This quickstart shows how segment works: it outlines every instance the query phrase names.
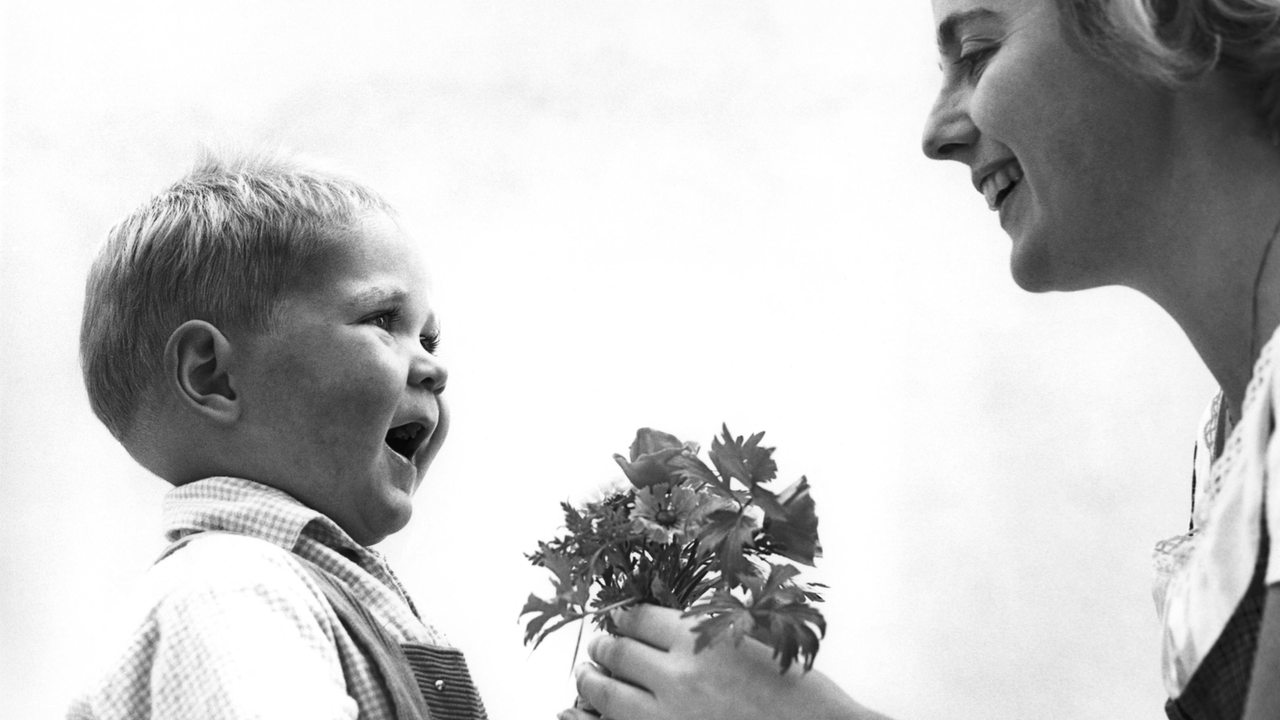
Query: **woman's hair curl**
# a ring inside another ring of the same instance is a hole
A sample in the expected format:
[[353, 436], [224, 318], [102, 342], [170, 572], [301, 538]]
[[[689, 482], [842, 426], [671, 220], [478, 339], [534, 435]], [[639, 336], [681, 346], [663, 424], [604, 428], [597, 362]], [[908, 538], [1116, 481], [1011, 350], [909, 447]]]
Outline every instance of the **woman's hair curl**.
[[1092, 52], [1173, 88], [1220, 69], [1237, 79], [1271, 134], [1273, 142], [1280, 141], [1280, 0], [1057, 0], [1067, 26]]

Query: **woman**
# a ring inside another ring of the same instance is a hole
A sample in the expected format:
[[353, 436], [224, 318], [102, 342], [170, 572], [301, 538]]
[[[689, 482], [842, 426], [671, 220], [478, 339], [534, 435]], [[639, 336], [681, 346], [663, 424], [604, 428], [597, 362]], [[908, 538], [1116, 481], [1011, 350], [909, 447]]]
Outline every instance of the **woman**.
[[[927, 123], [923, 150], [931, 158], [968, 164], [973, 182], [1012, 239], [1011, 270], [1019, 286], [1032, 291], [1073, 290], [1109, 285], [1127, 285], [1151, 297], [1178, 322], [1222, 389], [1198, 449], [1192, 531], [1158, 547], [1168, 716], [1172, 718], [1278, 718], [1280, 711], [1280, 545], [1269, 541], [1270, 528], [1280, 527], [1280, 483], [1267, 483], [1268, 475], [1280, 478], [1280, 442], [1268, 460], [1280, 391], [1280, 341], [1268, 344], [1280, 323], [1280, 250], [1273, 251], [1280, 228], [1280, 0], [933, 0], [944, 83]], [[821, 673], [780, 675], [761, 646], [715, 647], [694, 655], [688, 625], [673, 611], [644, 607], [619, 617], [622, 637], [597, 637], [589, 651], [596, 664], [578, 674], [579, 693], [611, 719], [668, 718], [881, 717], [851, 700]], [[561, 717], [588, 717], [581, 710]]]

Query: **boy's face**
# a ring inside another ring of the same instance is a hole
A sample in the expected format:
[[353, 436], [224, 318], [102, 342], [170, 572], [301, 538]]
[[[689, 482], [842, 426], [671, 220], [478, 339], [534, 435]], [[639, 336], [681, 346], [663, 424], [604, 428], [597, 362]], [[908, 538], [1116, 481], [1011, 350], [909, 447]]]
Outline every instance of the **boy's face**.
[[370, 214], [329, 253], [328, 258], [280, 301], [273, 330], [261, 333], [241, 333], [232, 338], [232, 387], [243, 408], [237, 424], [238, 438], [252, 456], [246, 458], [251, 479], [279, 488], [334, 520], [356, 541], [369, 546], [404, 527], [412, 513], [411, 499], [447, 432], [447, 414], [441, 395], [448, 373], [435, 355], [439, 326], [427, 298], [428, 281], [423, 262], [394, 221], [382, 213]]

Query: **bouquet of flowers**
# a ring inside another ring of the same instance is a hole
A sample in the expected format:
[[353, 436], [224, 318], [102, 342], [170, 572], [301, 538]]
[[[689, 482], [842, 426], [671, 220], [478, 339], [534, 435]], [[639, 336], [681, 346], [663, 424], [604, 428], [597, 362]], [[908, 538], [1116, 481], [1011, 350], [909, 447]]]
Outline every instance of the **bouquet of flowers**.
[[686, 617], [702, 617], [696, 628], [695, 653], [727, 636], [737, 644], [748, 635], [770, 646], [784, 673], [798, 658], [810, 670], [826, 627], [824, 618], [812, 603], [821, 601], [818, 584], [797, 582], [798, 569], [784, 559], [811, 566], [820, 552], [814, 503], [804, 476], [778, 494], [764, 487], [778, 475], [772, 448], [760, 446], [763, 433], [737, 438], [722, 426], [722, 436], [712, 439], [708, 464], [699, 459], [699, 445], [653, 429], [640, 428], [627, 458], [615, 455], [631, 486], [578, 508], [563, 501], [566, 534], [539, 545], [527, 559], [553, 573], [554, 594], [547, 600], [531, 593], [520, 616], [530, 615], [524, 642], [538, 644], [551, 633], [572, 622], [589, 618], [606, 631], [612, 630], [609, 611], [645, 602], [683, 610]]

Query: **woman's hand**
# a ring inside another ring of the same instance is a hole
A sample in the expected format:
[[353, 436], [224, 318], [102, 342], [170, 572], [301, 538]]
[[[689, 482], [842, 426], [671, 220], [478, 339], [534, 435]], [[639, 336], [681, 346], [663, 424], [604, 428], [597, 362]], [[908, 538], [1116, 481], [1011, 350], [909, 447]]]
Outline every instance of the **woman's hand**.
[[[600, 636], [593, 639], [587, 652], [598, 666], [584, 665], [577, 673], [578, 694], [608, 720], [742, 720], [786, 718], [865, 720], [882, 717], [859, 705], [817, 670], [804, 673], [797, 664], [783, 674], [769, 647], [748, 638], [736, 647], [731, 641], [718, 641], [698, 654], [693, 653], [695, 619], [682, 619], [679, 611], [645, 604], [614, 616], [621, 637]], [[585, 720], [596, 717], [584, 711], [571, 709], [560, 715], [561, 720]]]

